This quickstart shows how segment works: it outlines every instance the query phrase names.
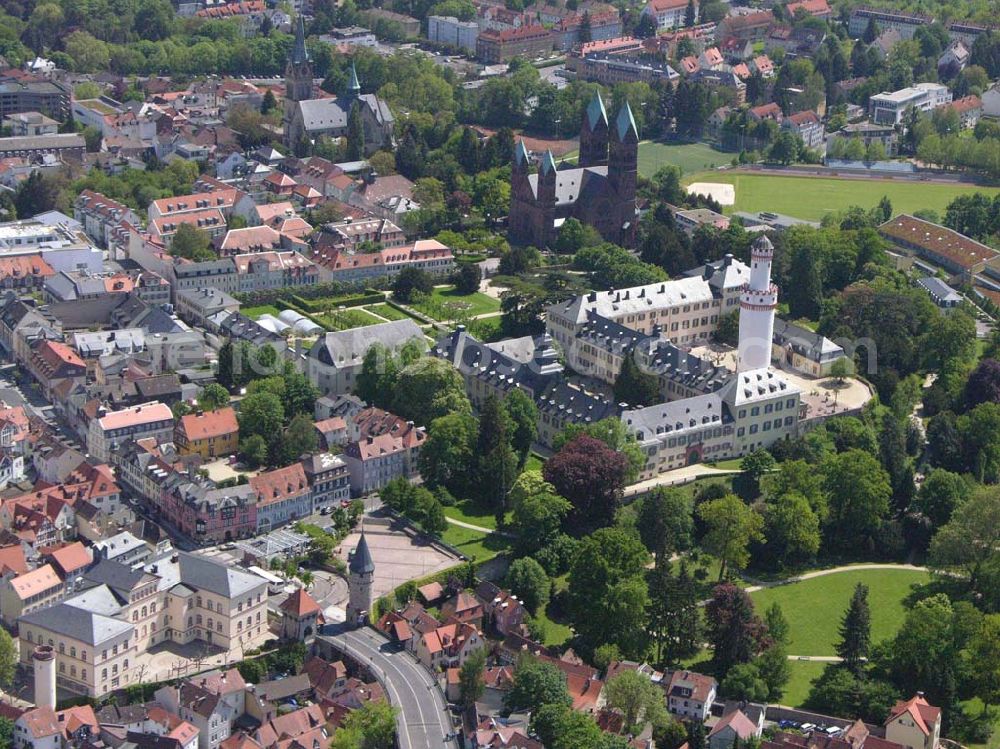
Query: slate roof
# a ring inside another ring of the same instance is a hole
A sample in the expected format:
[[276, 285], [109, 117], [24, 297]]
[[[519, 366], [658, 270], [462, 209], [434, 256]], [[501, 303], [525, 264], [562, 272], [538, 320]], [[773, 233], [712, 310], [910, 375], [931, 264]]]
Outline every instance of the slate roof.
[[196, 588], [232, 598], [248, 593], [266, 584], [264, 579], [252, 574], [231, 568], [200, 556], [185, 552], [179, 552], [179, 559], [181, 581]]

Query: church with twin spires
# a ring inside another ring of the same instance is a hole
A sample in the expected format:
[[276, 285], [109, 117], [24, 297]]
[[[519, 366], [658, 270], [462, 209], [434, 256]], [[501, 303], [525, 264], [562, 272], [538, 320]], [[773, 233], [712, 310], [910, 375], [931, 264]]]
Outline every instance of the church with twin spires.
[[321, 135], [339, 139], [348, 135], [352, 108], [358, 107], [364, 134], [363, 152], [365, 157], [382, 148], [392, 148], [394, 144], [394, 117], [387, 103], [376, 95], [361, 93], [361, 87], [353, 62], [350, 71], [350, 78], [347, 93], [341, 97], [314, 98], [315, 88], [311, 59], [306, 46], [304, 22], [299, 14], [293, 47], [286, 66], [283, 120], [284, 144], [292, 152], [304, 145], [312, 145]]
[[594, 228], [608, 241], [626, 247], [634, 247], [636, 240], [636, 200], [637, 166], [639, 136], [633, 114], [627, 102], [619, 110], [612, 124], [609, 120], [600, 92], [596, 92], [585, 113], [580, 136], [579, 164], [577, 168], [559, 170], [550, 150], [543, 155], [536, 170], [532, 169], [528, 152], [522, 139], [516, 144], [512, 167], [511, 202], [509, 216], [509, 236], [514, 243], [544, 247], [552, 245], [564, 221], [571, 217]]

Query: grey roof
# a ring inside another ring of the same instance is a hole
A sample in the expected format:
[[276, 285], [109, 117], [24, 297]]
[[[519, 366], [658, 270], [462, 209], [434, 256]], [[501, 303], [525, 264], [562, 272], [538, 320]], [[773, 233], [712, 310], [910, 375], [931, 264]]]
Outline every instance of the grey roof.
[[85, 148], [85, 141], [83, 135], [74, 133], [57, 134], [32, 136], [21, 136], [0, 138], [0, 153], [7, 152], [13, 152], [25, 150], [66, 149]]
[[351, 558], [349, 567], [349, 571], [354, 574], [369, 574], [374, 572], [375, 567], [363, 529], [358, 544]]
[[124, 604], [128, 600], [119, 598], [108, 585], [99, 585], [88, 589], [66, 600], [67, 604], [98, 614], [111, 617], [117, 616], [121, 611]]
[[131, 592], [147, 574], [143, 569], [134, 570], [128, 566], [112, 560], [102, 559], [99, 563], [85, 573], [82, 578], [86, 581], [98, 585], [105, 585], [122, 597], [127, 598]]
[[391, 349], [397, 348], [414, 339], [423, 344], [424, 340], [423, 333], [413, 320], [407, 319], [341, 331], [327, 333], [314, 344], [309, 355], [324, 364], [337, 367], [346, 367], [360, 364], [365, 354], [373, 344], [380, 343]]
[[655, 439], [659, 439], [661, 435], [682, 433], [691, 429], [702, 429], [707, 426], [724, 424], [732, 421], [732, 417], [725, 403], [717, 392], [622, 412], [621, 418], [628, 430], [635, 435], [640, 443]]
[[723, 258], [714, 262], [708, 262], [704, 266], [693, 269], [684, 273], [684, 277], [700, 277], [708, 282], [713, 289], [721, 291], [728, 289], [738, 289], [749, 280], [749, 267], [740, 261], [735, 259], [730, 253]]
[[928, 292], [939, 303], [952, 303], [957, 304], [961, 302], [963, 298], [957, 291], [939, 278], [930, 276], [919, 279], [918, 284]]
[[815, 361], [825, 361], [841, 357], [845, 353], [843, 348], [824, 336], [799, 325], [778, 318], [774, 320], [773, 343], [782, 346], [787, 346], [797, 353]]
[[251, 592], [266, 585], [266, 581], [257, 575], [229, 567], [204, 557], [181, 551], [179, 559], [181, 582], [192, 587], [232, 598]]
[[35, 625], [64, 636], [95, 646], [119, 637], [130, 637], [134, 629], [132, 625], [115, 618], [74, 606], [68, 600], [50, 607], [41, 609], [21, 617], [20, 622]]
[[[583, 198], [589, 187], [593, 189], [599, 183], [606, 183], [608, 170], [607, 166], [595, 166], [593, 167], [563, 169], [556, 172], [557, 181], [556, 186], [556, 204], [564, 206], [572, 204]], [[528, 180], [533, 192], [537, 196], [538, 173], [528, 175]]]

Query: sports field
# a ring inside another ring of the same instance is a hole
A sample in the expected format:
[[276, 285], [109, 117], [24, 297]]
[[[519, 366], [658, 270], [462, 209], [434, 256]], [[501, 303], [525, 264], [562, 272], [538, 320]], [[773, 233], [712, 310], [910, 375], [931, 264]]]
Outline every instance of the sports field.
[[684, 183], [699, 182], [712, 182], [734, 184], [736, 193], [736, 204], [725, 211], [771, 211], [807, 220], [819, 221], [825, 214], [857, 206], [868, 209], [876, 205], [883, 196], [889, 196], [894, 213], [911, 213], [920, 209], [931, 209], [943, 215], [949, 203], [959, 195], [982, 192], [992, 196], [998, 193], [998, 188], [959, 184], [877, 179], [847, 179], [767, 174], [750, 174], [730, 171], [690, 174], [685, 171]]
[[904, 601], [914, 588], [929, 581], [929, 574], [920, 571], [903, 569], [866, 569], [837, 573], [761, 590], [751, 594], [757, 611], [762, 614], [774, 602], [778, 602], [790, 626], [789, 655], [833, 656], [839, 637], [839, 626], [856, 584], [860, 581], [869, 587], [872, 642], [878, 643], [893, 636], [902, 624], [906, 613]]
[[667, 165], [680, 165], [684, 176], [731, 163], [734, 154], [717, 151], [709, 145], [702, 143], [680, 144], [668, 144], [650, 141], [646, 141], [639, 144], [638, 165], [641, 176], [650, 177], [660, 168]]

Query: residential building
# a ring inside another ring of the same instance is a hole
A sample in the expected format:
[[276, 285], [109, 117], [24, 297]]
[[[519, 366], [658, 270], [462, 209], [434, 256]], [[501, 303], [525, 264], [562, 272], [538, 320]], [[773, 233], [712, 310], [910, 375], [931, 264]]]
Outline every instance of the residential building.
[[286, 467], [261, 473], [251, 478], [248, 483], [257, 496], [257, 529], [259, 533], [264, 533], [310, 515], [313, 510], [312, 491], [301, 463], [294, 463]]
[[209, 325], [210, 318], [223, 313], [237, 313], [241, 303], [227, 293], [212, 287], [202, 287], [197, 289], [179, 290], [175, 293], [176, 306], [178, 315], [184, 320], [194, 325], [205, 327]]
[[393, 278], [405, 268], [415, 268], [439, 277], [449, 275], [454, 269], [454, 257], [451, 249], [434, 239], [416, 240], [413, 245], [380, 250], [375, 252], [355, 252], [318, 246], [313, 251], [311, 259], [318, 265], [321, 280], [348, 283], [357, 283], [372, 279]]
[[53, 395], [54, 389], [63, 381], [83, 382], [87, 372], [86, 364], [71, 348], [55, 340], [40, 339], [28, 345], [27, 369], [39, 384], [45, 397], [51, 401], [55, 400]]
[[476, 54], [476, 45], [479, 34], [479, 24], [475, 21], [461, 21], [452, 16], [444, 16], [430, 15], [427, 20], [428, 24], [427, 39], [439, 44], [461, 49], [471, 55]]
[[24, 112], [10, 114], [3, 119], [2, 125], [10, 130], [10, 135], [16, 137], [30, 137], [57, 134], [59, 126], [59, 122], [46, 116], [39, 112]]
[[458, 623], [443, 624], [436, 629], [421, 635], [416, 645], [415, 654], [418, 660], [427, 668], [433, 672], [438, 672], [448, 668], [460, 667], [472, 653], [485, 648], [486, 641], [473, 625]]
[[824, 127], [819, 117], [811, 109], [792, 114], [784, 118], [781, 123], [781, 128], [801, 137], [804, 146], [811, 149], [821, 149], [824, 142]]
[[760, 718], [760, 724], [753, 721], [740, 709], [735, 709], [725, 714], [712, 728], [707, 737], [709, 749], [729, 749], [735, 745], [741, 745], [748, 741], [760, 738], [764, 716], [763, 711], [757, 711]]
[[0, 120], [16, 113], [29, 112], [39, 112], [60, 122], [66, 121], [70, 115], [71, 90], [68, 86], [48, 79], [23, 79], [5, 78], [0, 80]]
[[[688, 0], [650, 0], [643, 9], [642, 14], [655, 20], [657, 30], [666, 30], [686, 26], [686, 20], [685, 16], [688, 4]], [[698, 4], [696, 1], [695, 6], [697, 15]]]
[[412, 475], [407, 469], [405, 458], [406, 451], [400, 440], [389, 435], [381, 435], [345, 445], [343, 456], [350, 471], [352, 495], [361, 496], [377, 491], [393, 479]]
[[481, 29], [476, 42], [476, 57], [483, 63], [489, 65], [507, 62], [516, 57], [525, 57], [532, 58], [550, 55], [557, 40], [556, 34], [547, 27], [540, 25], [525, 25], [514, 29], [500, 31], [492, 29]]
[[885, 723], [885, 736], [888, 741], [894, 742], [908, 749], [938, 749], [940, 743], [942, 722], [941, 709], [929, 704], [921, 692], [917, 692], [914, 696], [907, 700], [898, 701], [890, 711]]
[[155, 401], [111, 412], [103, 408], [98, 409], [97, 415], [90, 423], [87, 439], [87, 449], [97, 460], [106, 461], [115, 444], [150, 437], [155, 438], [160, 443], [170, 442], [173, 438], [174, 426], [173, 415], [169, 407], [162, 403]]
[[301, 462], [304, 471], [311, 490], [312, 512], [317, 513], [325, 509], [334, 507], [350, 498], [350, 473], [346, 462], [340, 455], [322, 451], [306, 457]]
[[871, 96], [869, 100], [869, 113], [871, 121], [876, 124], [896, 126], [901, 124], [907, 111], [912, 109], [923, 112], [929, 112], [952, 101], [952, 94], [945, 85], [934, 83], [918, 83], [913, 86], [889, 93], [885, 92]]
[[86, 144], [83, 135], [76, 133], [59, 133], [45, 135], [10, 137], [0, 138], [0, 159], [19, 157], [27, 158], [41, 156], [52, 155], [68, 162], [82, 162], [86, 152]]
[[881, 144], [885, 151], [887, 156], [894, 156], [897, 151], [899, 134], [894, 126], [889, 124], [877, 124], [869, 122], [847, 124], [831, 137], [847, 139], [859, 139], [866, 148], [873, 142]]
[[198, 411], [182, 416], [176, 426], [174, 438], [178, 454], [182, 456], [196, 454], [206, 461], [235, 454], [238, 449], [239, 429], [234, 408], [227, 406], [213, 411]]
[[686, 670], [676, 670], [671, 673], [666, 686], [667, 698], [667, 708], [672, 714], [682, 719], [703, 721], [707, 719], [716, 696], [718, 685], [714, 678], [699, 673]]
[[501, 636], [505, 636], [509, 633], [519, 631], [527, 613], [525, 606], [516, 596], [488, 581], [483, 581], [476, 587], [476, 595], [483, 604], [483, 624]]
[[951, 78], [955, 76], [967, 66], [971, 57], [971, 51], [962, 40], [955, 40], [948, 47], [939, 57], [937, 65], [939, 76], [943, 78]]
[[873, 20], [880, 30], [897, 30], [905, 41], [913, 38], [917, 28], [932, 24], [935, 18], [923, 14], [902, 12], [889, 9], [879, 9], [862, 6], [854, 9], [851, 13], [848, 23], [848, 34], [853, 38], [860, 38]]
[[958, 114], [960, 126], [962, 130], [974, 129], [983, 113], [983, 102], [980, 97], [973, 95], [969, 95], [955, 100], [948, 106]]
[[351, 252], [361, 249], [362, 245], [380, 245], [382, 249], [393, 249], [406, 245], [405, 233], [388, 219], [347, 217], [339, 221], [325, 224], [321, 227], [319, 236], [315, 239], [314, 248], [329, 248]]
[[257, 494], [250, 485], [220, 488], [191, 476], [171, 473], [163, 483], [156, 505], [168, 521], [181, 532], [199, 544], [224, 543], [257, 535]]
[[50, 606], [62, 598], [66, 592], [64, 583], [51, 564], [46, 564], [17, 576], [0, 578], [0, 618], [6, 626], [13, 628], [21, 616]]
[[309, 352], [308, 373], [310, 379], [324, 395], [340, 395], [353, 391], [362, 366], [364, 356], [370, 347], [377, 342], [394, 351], [409, 341], [414, 340], [423, 346], [423, 333], [412, 320], [408, 319], [335, 332], [329, 332], [317, 341]]
[[630, 83], [639, 82], [652, 83], [659, 80], [673, 82], [681, 77], [668, 63], [644, 59], [631, 59], [622, 55], [592, 52], [575, 60], [574, 67], [580, 79], [600, 83], [607, 86], [612, 86], [618, 83]]
[[87, 189], [82, 191], [74, 202], [74, 219], [83, 224], [85, 232], [98, 246], [109, 249], [115, 244], [117, 232], [123, 223], [137, 228], [140, 224], [139, 218], [131, 208], [99, 193]]
[[239, 284], [239, 291], [243, 293], [267, 289], [286, 288], [297, 286], [313, 285], [319, 282], [321, 274], [320, 268], [310, 259], [295, 251], [277, 252], [273, 251], [237, 255], [233, 257]]

